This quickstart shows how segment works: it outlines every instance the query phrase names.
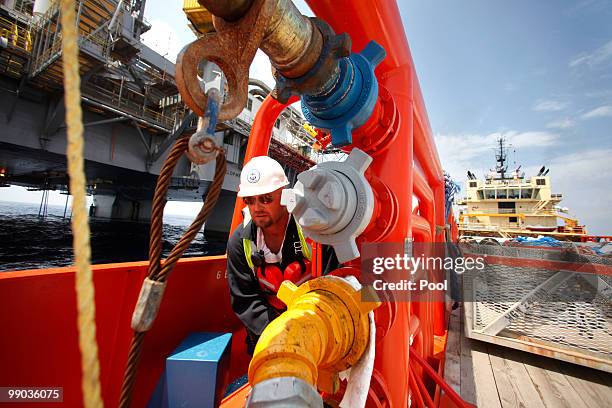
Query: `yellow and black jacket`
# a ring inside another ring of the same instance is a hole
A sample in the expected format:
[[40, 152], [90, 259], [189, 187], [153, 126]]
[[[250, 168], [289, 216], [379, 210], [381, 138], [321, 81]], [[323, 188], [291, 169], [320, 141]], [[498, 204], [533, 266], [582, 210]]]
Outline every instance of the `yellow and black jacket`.
[[[257, 228], [251, 221], [245, 225], [240, 224], [229, 239], [227, 247], [227, 276], [233, 310], [247, 328], [247, 344], [251, 354], [257, 340], [267, 325], [283, 311], [275, 308], [268, 302], [267, 297], [270, 293], [265, 293], [262, 289], [255, 270], [257, 262], [253, 262], [252, 258], [256, 249]], [[290, 216], [282, 249], [282, 262], [278, 266], [282, 271], [288, 265], [297, 261], [301, 263], [310, 259], [311, 250], [306, 243], [300, 229], [294, 219]], [[339, 265], [332, 249], [326, 247], [323, 254], [324, 266], [324, 273], [328, 273]]]

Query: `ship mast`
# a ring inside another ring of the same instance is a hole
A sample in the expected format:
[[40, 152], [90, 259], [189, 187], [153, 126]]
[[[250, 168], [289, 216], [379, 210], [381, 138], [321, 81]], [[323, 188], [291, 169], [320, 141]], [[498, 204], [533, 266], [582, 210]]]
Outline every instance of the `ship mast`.
[[506, 179], [507, 165], [506, 163], [507, 157], [505, 142], [505, 140], [503, 137], [498, 138], [499, 147], [499, 151], [495, 153], [497, 163], [495, 169], [496, 173], [500, 174], [500, 179], [502, 180]]

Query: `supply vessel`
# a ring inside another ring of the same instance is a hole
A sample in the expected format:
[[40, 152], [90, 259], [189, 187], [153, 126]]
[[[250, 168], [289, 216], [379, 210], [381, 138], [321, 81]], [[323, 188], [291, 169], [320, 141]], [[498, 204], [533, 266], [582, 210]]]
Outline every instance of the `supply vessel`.
[[588, 236], [585, 225], [581, 225], [577, 218], [569, 214], [569, 209], [560, 205], [564, 195], [554, 192], [549, 174], [550, 169], [542, 166], [536, 175], [526, 177], [520, 165], [514, 170], [508, 171], [508, 151], [505, 139], [500, 136], [495, 154], [496, 165], [484, 179], [480, 179], [469, 170], [466, 185], [466, 197], [456, 202], [460, 207], [458, 220], [461, 237], [482, 236], [508, 238], [520, 236], [534, 236], [543, 235], [569, 241], [580, 241]]

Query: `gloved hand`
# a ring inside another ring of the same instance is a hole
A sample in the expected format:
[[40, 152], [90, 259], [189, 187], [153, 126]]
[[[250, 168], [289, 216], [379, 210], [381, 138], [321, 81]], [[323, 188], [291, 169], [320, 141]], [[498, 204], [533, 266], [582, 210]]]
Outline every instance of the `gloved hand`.
[[262, 275], [258, 277], [263, 288], [276, 293], [279, 289], [283, 281], [288, 280], [299, 286], [299, 285], [312, 278], [310, 270], [310, 262], [305, 260], [305, 268], [297, 261], [290, 263], [282, 272], [277, 265], [271, 264], [267, 264], [261, 268], [263, 271]]
[[[303, 267], [300, 262], [295, 261], [290, 264], [282, 271], [277, 265], [271, 264], [266, 264], [258, 269], [258, 276], [259, 282], [263, 290], [274, 293], [278, 292], [283, 281], [288, 280], [299, 286], [306, 281], [312, 278], [310, 266], [310, 262], [306, 260]], [[267, 300], [272, 306], [278, 310], [283, 310], [285, 307], [284, 303], [273, 294], [267, 294]]]
[[309, 261], [305, 260], [304, 262], [305, 266], [304, 267], [297, 261], [293, 262], [286, 267], [284, 271], [284, 280], [288, 280], [299, 286], [299, 285], [312, 278], [310, 265]]
[[[267, 264], [261, 268], [264, 269], [263, 275], [263, 279], [270, 284], [270, 286], [266, 285], [268, 290], [272, 291], [276, 293], [280, 287], [280, 286], [285, 279], [284, 278], [283, 273], [280, 268], [276, 265], [272, 264]], [[260, 280], [261, 283], [261, 277]]]

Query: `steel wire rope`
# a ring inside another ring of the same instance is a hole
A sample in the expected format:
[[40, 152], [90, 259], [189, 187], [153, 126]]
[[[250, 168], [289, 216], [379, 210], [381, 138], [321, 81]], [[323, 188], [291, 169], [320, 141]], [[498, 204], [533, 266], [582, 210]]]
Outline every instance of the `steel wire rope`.
[[73, 216], [71, 220], [76, 271], [75, 276], [75, 286], [77, 301], [77, 318], [79, 345], [81, 356], [81, 384], [84, 408], [103, 407], [99, 375], [100, 371], [96, 333], [94, 287], [90, 259], [91, 255], [90, 240], [90, 232], [86, 207], [86, 194], [83, 151], [83, 130], [80, 87], [77, 35], [77, 25], [74, 0], [61, 0], [60, 9], [62, 32], [62, 43], [67, 133], [67, 165], [70, 178], [70, 190], [73, 195]]
[[[189, 138], [183, 137], [177, 141], [164, 163], [158, 179], [154, 195], [151, 220], [148, 277], [158, 282], [165, 282], [173, 268], [192, 241], [214, 208], [220, 194], [226, 170], [226, 162], [224, 149], [216, 148], [217, 152], [214, 178], [207, 193], [206, 198], [200, 211], [197, 216], [163, 263], [161, 259], [162, 245], [163, 212], [166, 202], [166, 197], [171, 176], [178, 160], [188, 148]], [[145, 332], [139, 332], [135, 331], [131, 344], [122, 387], [119, 407], [124, 408], [130, 407]]]

